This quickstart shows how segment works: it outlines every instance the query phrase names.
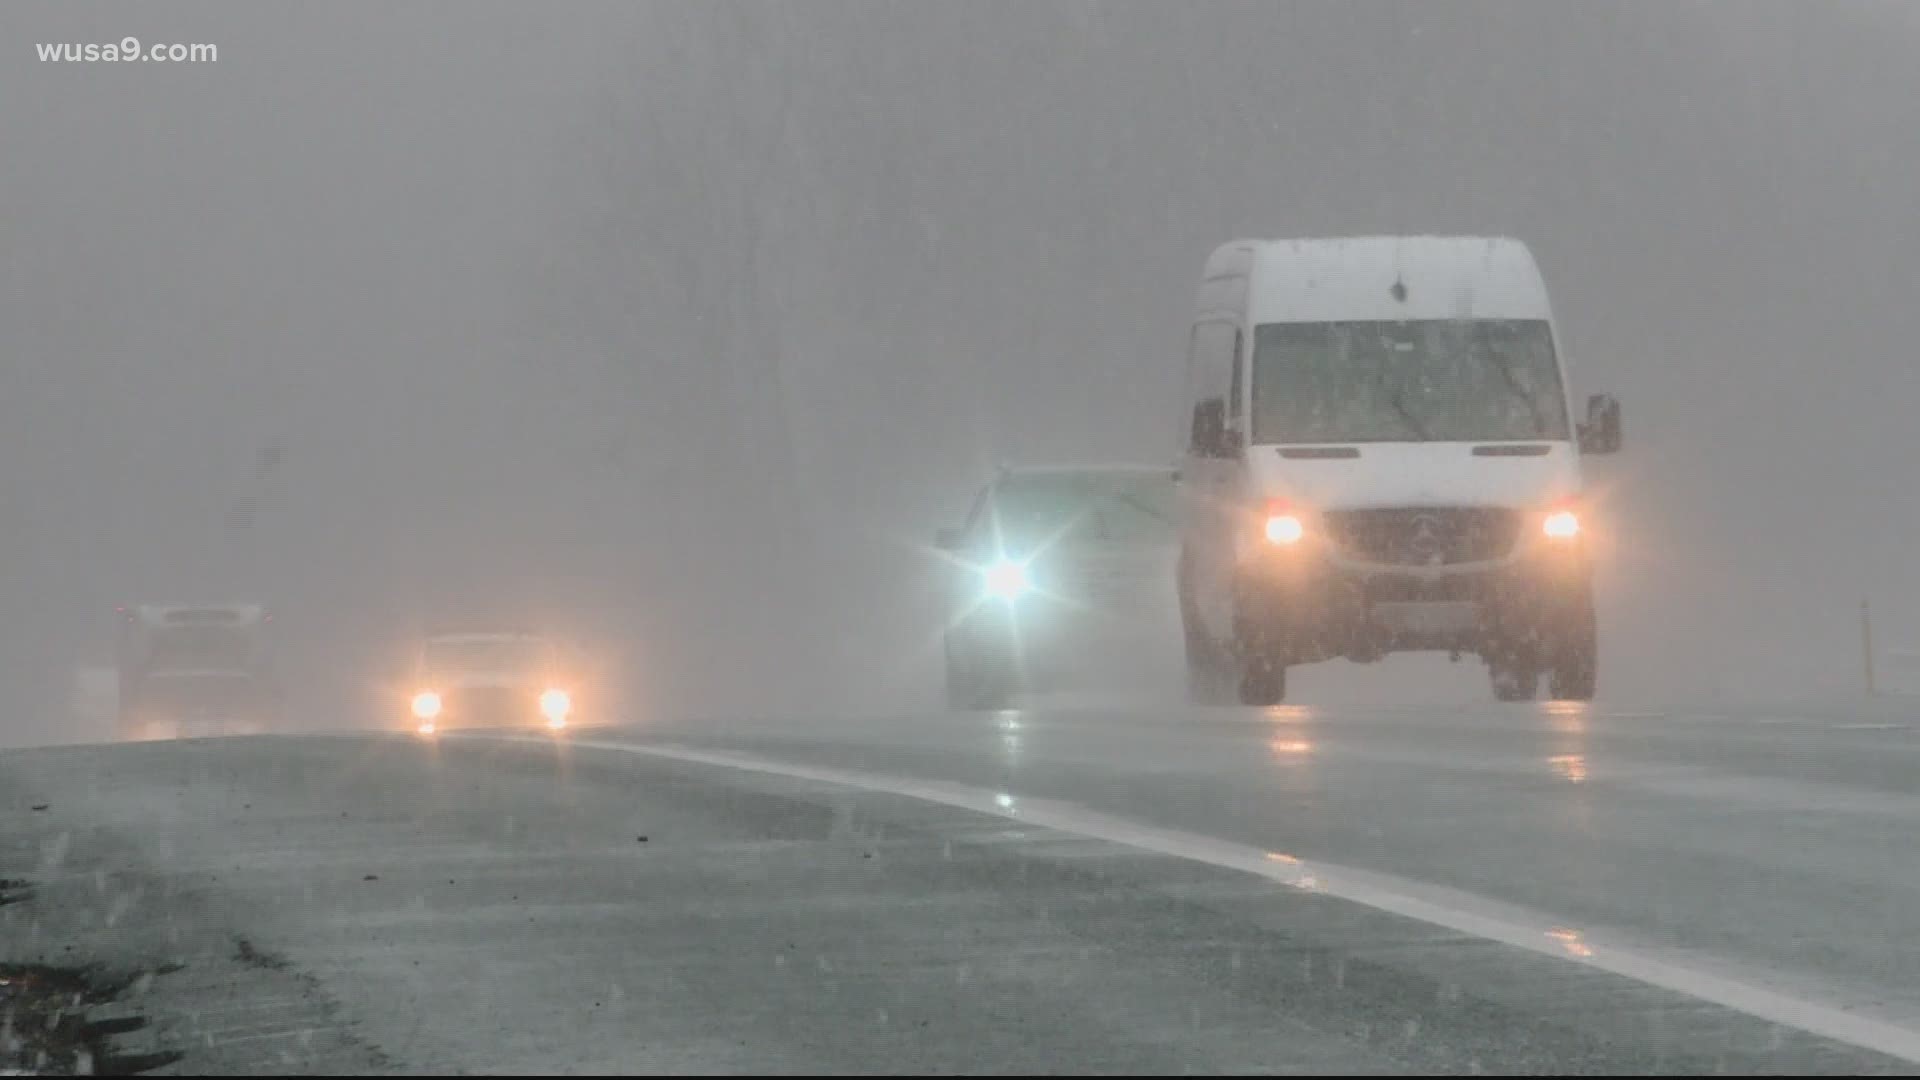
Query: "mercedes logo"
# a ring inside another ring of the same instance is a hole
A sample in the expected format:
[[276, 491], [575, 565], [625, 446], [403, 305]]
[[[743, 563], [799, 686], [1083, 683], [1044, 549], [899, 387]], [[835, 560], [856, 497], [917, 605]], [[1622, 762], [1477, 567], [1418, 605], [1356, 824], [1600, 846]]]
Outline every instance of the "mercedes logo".
[[1429, 565], [1438, 565], [1443, 559], [1443, 526], [1440, 518], [1433, 514], [1421, 514], [1413, 517], [1409, 545], [1412, 553]]

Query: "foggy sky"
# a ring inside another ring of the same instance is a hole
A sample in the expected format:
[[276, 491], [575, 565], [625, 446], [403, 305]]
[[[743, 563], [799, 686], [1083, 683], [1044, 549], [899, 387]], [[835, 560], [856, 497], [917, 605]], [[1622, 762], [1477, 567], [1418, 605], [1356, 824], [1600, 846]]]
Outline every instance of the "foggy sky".
[[[114, 604], [245, 594], [280, 610], [288, 668], [312, 709], [359, 709], [423, 620], [484, 612], [549, 621], [588, 641], [646, 708], [794, 710], [924, 704], [937, 633], [924, 539], [960, 512], [995, 460], [1172, 460], [1181, 430], [1180, 369], [1194, 282], [1206, 253], [1226, 238], [1388, 232], [1507, 233], [1528, 241], [1546, 273], [1579, 394], [1608, 390], [1625, 402], [1627, 452], [1592, 469], [1608, 510], [1601, 694], [1615, 700], [1845, 691], [1857, 681], [1857, 601], [1872, 593], [1890, 639], [1920, 645], [1912, 403], [1920, 398], [1912, 102], [1920, 99], [1920, 24], [1905, 5], [812, 3], [783, 5], [7, 5], [0, 21], [0, 490], [6, 493], [0, 668], [12, 704], [0, 741], [59, 738], [56, 703], [72, 663], [105, 659]], [[41, 64], [32, 43], [119, 38], [218, 44], [217, 64]], [[269, 445], [286, 448], [278, 469], [254, 475]]]

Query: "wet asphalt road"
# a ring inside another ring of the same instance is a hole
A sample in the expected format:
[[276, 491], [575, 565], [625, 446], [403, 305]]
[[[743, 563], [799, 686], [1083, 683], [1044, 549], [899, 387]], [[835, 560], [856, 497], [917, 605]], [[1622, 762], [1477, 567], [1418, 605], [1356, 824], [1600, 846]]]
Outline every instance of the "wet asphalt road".
[[[0, 959], [84, 960], [119, 970], [167, 968], [139, 996], [153, 1035], [184, 1052], [179, 1071], [518, 1072], [1514, 1072], [1911, 1071], [1911, 1062], [1807, 1031], [1833, 1028], [1724, 1007], [1727, 986], [1875, 1020], [1900, 1052], [1920, 1010], [1920, 871], [1912, 857], [1920, 742], [1899, 708], [1707, 711], [1479, 705], [1434, 709], [1116, 710], [1052, 707], [992, 714], [643, 723], [520, 742], [383, 735], [218, 740], [0, 753], [0, 877], [25, 880], [27, 899], [0, 908]], [[1208, 841], [1254, 849], [1348, 885], [1308, 888], [1215, 865]], [[1460, 919], [1414, 920], [1372, 901], [1400, 886], [1427, 889]], [[1582, 963], [1587, 941], [1603, 956], [1657, 957], [1680, 975], [1643, 981]], [[1460, 929], [1478, 918], [1520, 933], [1506, 943]], [[1024, 806], [1053, 807], [1066, 829], [1021, 818]], [[749, 755], [754, 772], [684, 758]], [[1147, 851], [1129, 841], [1131, 827], [1156, 831]], [[1524, 936], [1550, 924], [1549, 945], [1529, 948]], [[1080, 810], [1116, 826], [1074, 828]]]

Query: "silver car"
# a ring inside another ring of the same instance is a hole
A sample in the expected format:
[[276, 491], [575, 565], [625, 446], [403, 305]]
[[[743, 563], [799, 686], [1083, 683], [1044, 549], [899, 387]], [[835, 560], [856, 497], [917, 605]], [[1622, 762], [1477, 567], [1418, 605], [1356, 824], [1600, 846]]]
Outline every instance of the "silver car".
[[1177, 552], [1176, 490], [1171, 469], [1105, 466], [1003, 468], [976, 498], [964, 525], [939, 532], [938, 543], [949, 563], [949, 609], [944, 638], [948, 703], [957, 709], [1004, 708], [1022, 691], [1104, 685], [1146, 657], [1177, 649], [1177, 609], [1169, 582]]
[[507, 727], [541, 725], [556, 732], [564, 729], [572, 718], [574, 702], [556, 645], [537, 634], [502, 631], [441, 632], [423, 641], [415, 668], [415, 686], [408, 703], [414, 727], [422, 736], [460, 727]]

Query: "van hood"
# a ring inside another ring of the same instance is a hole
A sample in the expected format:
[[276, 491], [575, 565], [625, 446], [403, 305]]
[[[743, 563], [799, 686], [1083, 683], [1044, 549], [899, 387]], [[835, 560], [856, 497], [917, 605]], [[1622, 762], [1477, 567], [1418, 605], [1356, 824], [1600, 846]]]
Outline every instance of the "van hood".
[[1581, 487], [1578, 453], [1570, 442], [1524, 443], [1419, 442], [1351, 444], [1337, 447], [1253, 446], [1246, 451], [1252, 495], [1288, 499], [1311, 509], [1328, 510], [1431, 506], [1477, 506], [1537, 508], [1579, 495]]

